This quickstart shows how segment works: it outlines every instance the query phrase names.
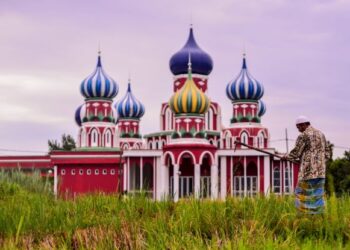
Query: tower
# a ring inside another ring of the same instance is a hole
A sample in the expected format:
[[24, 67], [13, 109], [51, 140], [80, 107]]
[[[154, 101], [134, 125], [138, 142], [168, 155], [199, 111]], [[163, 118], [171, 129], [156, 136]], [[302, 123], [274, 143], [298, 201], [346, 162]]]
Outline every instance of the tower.
[[[226, 87], [226, 95], [231, 100], [233, 108], [230, 128], [223, 131], [223, 136], [225, 143], [225, 148], [229, 148], [233, 146], [232, 144], [234, 140], [238, 140], [249, 145], [264, 148], [268, 148], [268, 130], [261, 125], [261, 117], [266, 113], [266, 107], [264, 103], [261, 99], [264, 93], [264, 86], [258, 81], [249, 73], [246, 60], [245, 54], [243, 54], [243, 61], [241, 70], [237, 77], [228, 83]], [[232, 137], [232, 142], [230, 137]]]
[[141, 134], [139, 128], [140, 118], [144, 115], [145, 111], [145, 107], [133, 94], [131, 88], [131, 83], [129, 79], [127, 91], [124, 97], [120, 101], [115, 104], [115, 108], [118, 116], [117, 120], [118, 130], [119, 137], [118, 135], [119, 144], [122, 149], [136, 148], [140, 148], [142, 144]]
[[83, 148], [96, 148], [100, 147], [107, 148], [117, 147], [116, 138], [116, 130], [115, 121], [116, 123], [115, 111], [112, 104], [113, 103], [113, 99], [118, 93], [118, 84], [109, 76], [105, 72], [102, 66], [100, 53], [99, 51], [96, 69], [95, 69], [93, 73], [83, 80], [80, 87], [80, 91], [85, 99], [85, 103], [78, 107], [75, 114], [75, 119], [77, 124], [80, 128], [78, 138], [78, 147]]

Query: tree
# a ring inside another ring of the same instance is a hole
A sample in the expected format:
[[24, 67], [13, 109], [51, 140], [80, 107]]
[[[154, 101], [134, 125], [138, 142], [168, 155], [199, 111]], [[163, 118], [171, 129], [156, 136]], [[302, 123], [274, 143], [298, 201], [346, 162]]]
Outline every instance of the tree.
[[350, 193], [350, 151], [345, 151], [344, 153], [344, 157], [340, 158], [337, 158], [337, 159], [333, 161], [329, 161], [327, 164], [327, 182], [328, 180], [327, 191], [330, 193], [336, 193], [337, 195], [341, 195], [345, 193]]
[[50, 152], [54, 150], [61, 150], [70, 151], [76, 148], [76, 144], [75, 141], [71, 135], [69, 135], [63, 134], [61, 138], [61, 143], [60, 143], [56, 140], [49, 140], [48, 143], [49, 150]]

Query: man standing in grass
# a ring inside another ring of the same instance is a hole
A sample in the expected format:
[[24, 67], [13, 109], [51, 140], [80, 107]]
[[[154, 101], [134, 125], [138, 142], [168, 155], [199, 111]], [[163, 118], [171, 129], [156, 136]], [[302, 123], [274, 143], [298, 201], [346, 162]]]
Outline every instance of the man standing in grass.
[[318, 214], [323, 212], [325, 204], [324, 199], [326, 164], [326, 160], [330, 158], [331, 153], [329, 148], [328, 148], [324, 134], [320, 131], [312, 127], [308, 118], [304, 116], [299, 116], [296, 121], [296, 126], [301, 134], [298, 137], [295, 146], [290, 153], [285, 155], [283, 159], [296, 161], [300, 161], [300, 166], [297, 186], [295, 190], [295, 197], [296, 195], [295, 204], [298, 212], [308, 214]]

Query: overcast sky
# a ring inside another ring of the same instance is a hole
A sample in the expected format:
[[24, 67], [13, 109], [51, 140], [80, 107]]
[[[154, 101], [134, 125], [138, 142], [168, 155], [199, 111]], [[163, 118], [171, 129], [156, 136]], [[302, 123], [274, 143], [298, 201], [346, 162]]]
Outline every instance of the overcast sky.
[[[172, 94], [172, 75], [169, 69], [169, 58], [182, 47], [187, 39], [190, 23], [193, 23], [195, 37], [199, 45], [210, 54], [214, 62], [214, 68], [209, 79], [209, 97], [221, 105], [224, 125], [228, 127], [232, 112], [232, 105], [225, 94], [225, 85], [239, 73], [245, 47], [249, 72], [266, 87], [263, 99], [267, 106], [267, 111], [262, 120], [262, 124], [269, 128], [272, 146], [282, 151], [286, 150], [285, 142], [279, 140], [284, 138], [286, 127], [291, 140], [299, 135], [294, 125], [296, 116], [303, 114], [310, 118], [314, 126], [322, 130], [330, 141], [336, 145], [335, 156], [342, 156], [345, 149], [350, 147], [350, 31], [350, 1], [344, 0], [285, 0], [187, 1], [183, 0], [171, 1], [158, 0], [140, 1], [35, 0], [31, 1], [0, 0], [0, 154], [10, 154], [3, 149], [30, 151], [47, 151], [47, 139], [60, 139], [62, 133], [77, 135], [78, 128], [74, 121], [74, 111], [84, 100], [79, 91], [80, 82], [95, 69], [98, 47], [101, 43], [103, 65], [106, 72], [119, 83], [120, 91], [115, 100], [120, 99], [126, 92], [128, 75], [131, 74], [133, 94], [145, 104], [146, 112], [141, 124], [143, 134], [159, 131], [159, 116], [161, 103], [168, 101]], [[295, 142], [290, 142], [291, 149]]]

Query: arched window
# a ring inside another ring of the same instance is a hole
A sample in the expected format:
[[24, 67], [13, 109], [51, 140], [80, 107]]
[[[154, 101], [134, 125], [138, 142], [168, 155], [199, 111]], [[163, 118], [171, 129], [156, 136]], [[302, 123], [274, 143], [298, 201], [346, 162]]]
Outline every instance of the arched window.
[[228, 149], [230, 148], [231, 144], [231, 137], [229, 133], [226, 133], [225, 138], [225, 148]]
[[165, 114], [165, 130], [171, 130], [173, 129], [172, 114], [171, 110], [168, 107]]
[[273, 192], [276, 193], [280, 193], [281, 191], [281, 174], [280, 169], [279, 167], [275, 167], [273, 170]]
[[291, 190], [291, 178], [292, 180], [290, 168], [289, 166], [286, 166], [284, 173], [284, 191], [285, 193], [289, 193], [291, 192], [290, 188]]
[[263, 148], [265, 147], [264, 144], [264, 136], [262, 132], [260, 132], [257, 137], [257, 145], [259, 148]]
[[80, 137], [81, 141], [81, 145], [80, 143], [81, 147], [86, 147], [86, 132], [87, 131], [83, 130], [81, 132], [81, 139]]
[[112, 145], [112, 139], [111, 141], [112, 136], [111, 131], [108, 129], [105, 133], [105, 147], [111, 147]]
[[208, 111], [205, 115], [205, 119], [206, 123], [205, 121], [206, 124], [205, 125], [207, 130], [213, 130], [213, 111], [210, 107]]
[[96, 129], [93, 129], [91, 133], [91, 146], [93, 147], [97, 147], [98, 145], [99, 137], [98, 133]]
[[152, 145], [153, 145], [152, 141], [149, 141], [148, 146], [149, 149], [152, 149]]
[[248, 134], [246, 132], [242, 132], [240, 140], [242, 143], [248, 144]]

